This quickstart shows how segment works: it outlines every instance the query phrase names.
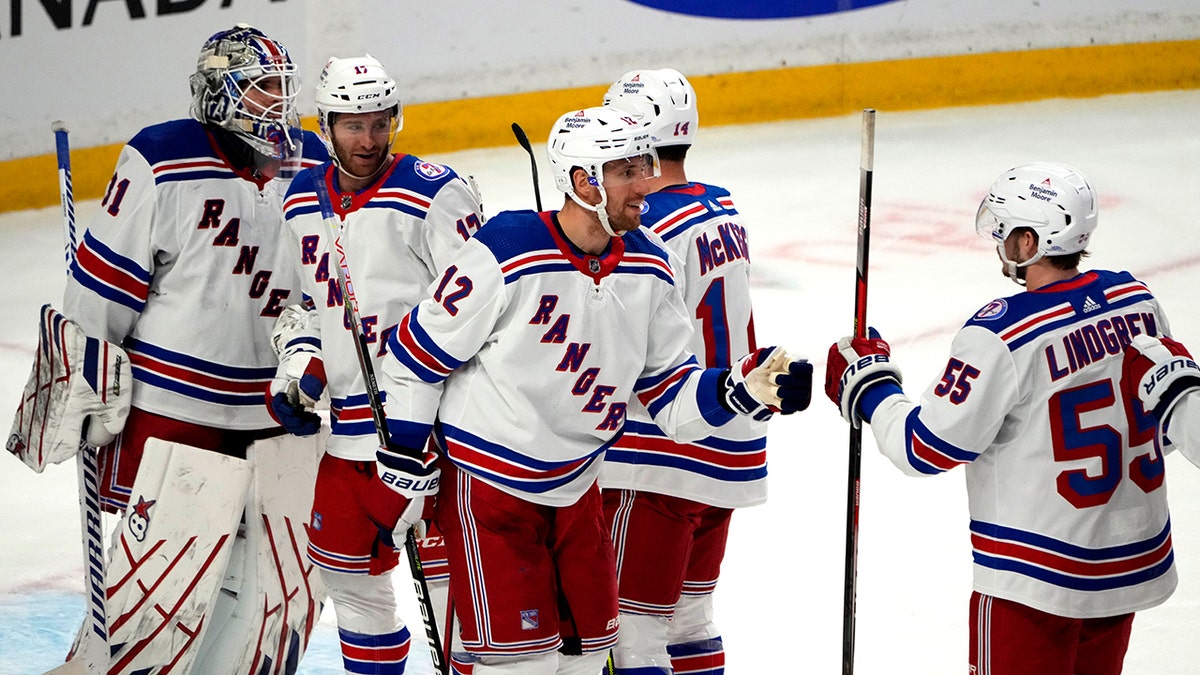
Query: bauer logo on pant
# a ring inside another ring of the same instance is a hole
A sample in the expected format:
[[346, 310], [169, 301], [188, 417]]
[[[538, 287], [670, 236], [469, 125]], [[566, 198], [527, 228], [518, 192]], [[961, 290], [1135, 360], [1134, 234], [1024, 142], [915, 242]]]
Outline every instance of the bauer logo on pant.
[[156, 500], [146, 501], [143, 497], [139, 495], [137, 505], [132, 508], [128, 518], [128, 528], [133, 537], [138, 541], [143, 541], [150, 524], [150, 517], [149, 510], [156, 502]]

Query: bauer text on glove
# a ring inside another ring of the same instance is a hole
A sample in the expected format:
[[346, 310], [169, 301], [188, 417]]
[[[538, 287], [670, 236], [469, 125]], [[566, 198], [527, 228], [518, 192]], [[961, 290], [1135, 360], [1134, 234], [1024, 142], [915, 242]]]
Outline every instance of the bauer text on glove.
[[[864, 417], [869, 422], [876, 405], [891, 393], [901, 393], [900, 384], [902, 380], [899, 370], [890, 361], [890, 347], [873, 328], [868, 331], [868, 337], [845, 337], [830, 346], [827, 359], [825, 382], [826, 395], [839, 407], [842, 416], [857, 428]], [[869, 390], [873, 394], [864, 399]]]
[[399, 445], [389, 442], [386, 449], [380, 449], [376, 454], [377, 459], [376, 468], [380, 480], [391, 489], [410, 499], [437, 494], [440, 480], [440, 469], [436, 466], [437, 454], [431, 451], [424, 451]]
[[1130, 345], [1125, 348], [1121, 386], [1125, 397], [1140, 402], [1144, 411], [1151, 414], [1161, 423], [1165, 421], [1175, 404], [1186, 393], [1200, 388], [1200, 369], [1184, 345], [1168, 337], [1153, 337], [1143, 334], [1133, 338]]

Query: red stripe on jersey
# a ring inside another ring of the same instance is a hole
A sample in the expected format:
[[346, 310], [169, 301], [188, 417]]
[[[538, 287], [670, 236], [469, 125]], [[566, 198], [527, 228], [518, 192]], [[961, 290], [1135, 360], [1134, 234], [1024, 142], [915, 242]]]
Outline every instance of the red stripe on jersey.
[[1144, 284], [1133, 284], [1110, 289], [1104, 295], [1110, 302], [1130, 294], [1139, 293], [1150, 293]]
[[144, 304], [148, 294], [148, 284], [137, 279], [128, 272], [112, 265], [89, 248], [84, 242], [77, 247], [76, 258], [77, 264], [90, 275], [107, 285], [117, 289], [131, 296], [139, 302]]
[[972, 533], [972, 545], [978, 551], [992, 555], [1016, 559], [1078, 577], [1093, 577], [1114, 576], [1138, 571], [1150, 567], [1159, 563], [1172, 553], [1172, 543], [1169, 535], [1159, 547], [1136, 557], [1102, 561], [1092, 561], [1080, 560], [1011, 541], [1000, 541]]
[[129, 353], [131, 365], [136, 366], [166, 377], [217, 392], [239, 394], [259, 394], [270, 381], [270, 378], [246, 380], [235, 380], [214, 376], [162, 361], [138, 352]]
[[442, 377], [447, 377], [452, 369], [448, 368], [434, 356], [419, 345], [410, 328], [411, 313], [405, 315], [401, 321], [396, 332], [397, 339], [410, 355], [424, 366]]
[[668, 216], [667, 218], [654, 225], [653, 230], [660, 235], [682, 221], [704, 212], [708, 209], [702, 204], [698, 203], [693, 203], [688, 207]]
[[676, 455], [713, 465], [728, 468], [744, 469], [762, 467], [766, 462], [766, 449], [753, 452], [726, 452], [692, 444], [682, 444], [676, 443], [665, 437], [653, 436], [639, 436], [632, 434], [626, 434], [613, 445], [617, 448], [634, 449], [640, 451]]
[[487, 472], [518, 480], [537, 481], [550, 480], [576, 473], [593, 458], [586, 457], [551, 468], [532, 468], [512, 463], [452, 439], [446, 439], [448, 453], [456, 461], [478, 467]]
[[938, 451], [931, 446], [924, 443], [916, 433], [911, 433], [911, 443], [913, 454], [920, 459], [934, 466], [943, 471], [947, 471], [959, 465], [965, 463], [953, 459]]
[[165, 173], [189, 170], [200, 168], [213, 168], [227, 170], [229, 169], [228, 165], [220, 161], [211, 159], [196, 159], [198, 160], [164, 162], [154, 165], [151, 172], [156, 176]]
[[692, 369], [687, 367], [681, 367], [673, 374], [668, 378], [652, 389], [638, 393], [638, 397], [645, 407], [649, 408], [654, 400], [662, 396], [664, 392], [688, 373]]
[[1001, 334], [1001, 339], [1007, 341], [1020, 334], [1034, 328], [1039, 325], [1074, 313], [1074, 309], [1067, 305], [1053, 311], [1036, 315], [1032, 317], [1024, 322], [1013, 327]]

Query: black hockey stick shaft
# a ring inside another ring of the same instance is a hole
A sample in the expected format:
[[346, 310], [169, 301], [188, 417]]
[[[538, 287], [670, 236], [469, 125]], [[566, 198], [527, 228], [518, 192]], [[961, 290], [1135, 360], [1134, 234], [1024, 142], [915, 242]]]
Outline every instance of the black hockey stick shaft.
[[[386, 428], [386, 419], [368, 342], [365, 335], [344, 248], [341, 239], [341, 221], [334, 213], [323, 173], [315, 177], [314, 185], [323, 218], [329, 231], [331, 254], [336, 254], [338, 260], [330, 260], [335, 269], [344, 309], [356, 346], [356, 353], [367, 391], [368, 403], [371, 409], [380, 447], [386, 450], [388, 439]], [[421, 605], [422, 619], [435, 672], [441, 675], [449, 675], [449, 664], [443, 653], [441, 638], [437, 628], [437, 620], [414, 533], [411, 528], [407, 531], [404, 544], [417, 597]]]
[[[89, 673], [107, 673], [110, 649], [107, 628], [107, 610], [104, 547], [98, 484], [98, 471], [96, 451], [87, 445], [86, 436], [81, 437], [77, 456], [78, 482], [82, 544], [84, 563], [84, 587], [87, 600], [85, 627], [74, 658], [80, 658]], [[59, 178], [60, 198], [62, 208], [66, 273], [70, 276], [76, 250], [76, 235], [69, 139], [69, 132], [63, 121], [54, 121], [51, 128], [55, 136], [56, 155]]]
[[518, 123], [513, 122], [511, 126], [515, 137], [520, 145], [529, 155], [531, 164], [532, 178], [536, 207], [538, 212], [542, 212], [542, 203], [540, 192], [537, 163], [534, 152], [527, 135]]
[[[853, 675], [854, 664], [859, 511], [860, 502], [862, 427], [851, 425], [849, 440], [849, 462], [847, 496], [845, 569], [844, 576], [843, 651], [843, 675]], [[853, 335], [863, 338], [867, 333], [867, 305], [869, 248], [874, 154], [875, 109], [864, 109], [862, 117], [860, 176], [858, 214], [858, 230], [854, 322]]]

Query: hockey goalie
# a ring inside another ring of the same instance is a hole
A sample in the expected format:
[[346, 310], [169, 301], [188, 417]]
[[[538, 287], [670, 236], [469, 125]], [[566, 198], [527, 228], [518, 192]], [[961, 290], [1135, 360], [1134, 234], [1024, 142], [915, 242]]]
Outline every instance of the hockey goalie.
[[[123, 514], [112, 533], [107, 556], [86, 572], [104, 575], [104, 619], [99, 636], [86, 620], [71, 656], [76, 656], [85, 640], [104, 639], [111, 657], [106, 667], [88, 666], [78, 657], [54, 672], [157, 673], [294, 673], [319, 613], [325, 591], [304, 554], [307, 547], [306, 522], [322, 440], [282, 436], [252, 441], [240, 457], [152, 437], [145, 439], [141, 461]], [[107, 453], [120, 452], [133, 386], [129, 356], [120, 346], [87, 335], [75, 324], [48, 305], [42, 308], [35, 362], [8, 439], [7, 449], [35, 471], [72, 458], [81, 448], [100, 447]], [[109, 496], [105, 510], [116, 511]], [[84, 501], [99, 505], [94, 494]]]
[[[281, 230], [283, 197], [294, 173], [328, 158], [317, 137], [299, 127], [297, 69], [284, 46], [250, 25], [239, 24], [205, 39], [189, 81], [192, 94], [191, 116], [143, 127], [122, 149], [105, 193], [81, 238], [69, 237], [68, 274], [61, 314], [48, 307], [43, 311], [37, 360], [7, 447], [34, 469], [75, 456], [85, 468], [93, 451], [79, 448], [81, 437], [96, 448], [94, 471], [81, 470], [89, 609], [66, 669], [113, 675], [188, 673], [220, 675], [294, 673], [326, 593], [306, 553], [306, 526], [322, 442], [319, 433], [305, 440], [289, 436], [268, 415], [263, 398], [279, 364], [271, 334], [287, 298], [300, 292]], [[100, 523], [100, 509], [120, 515], [110, 535]], [[63, 180], [65, 214], [70, 200]]]

